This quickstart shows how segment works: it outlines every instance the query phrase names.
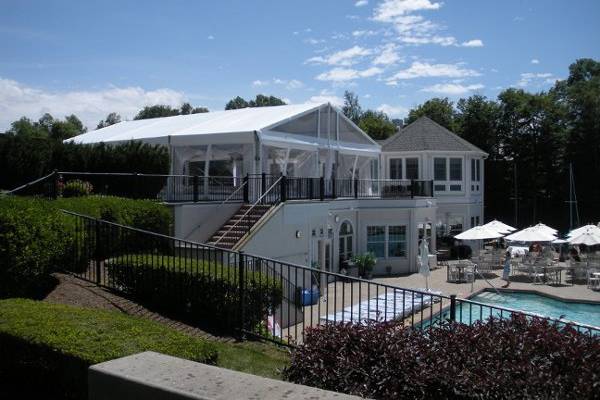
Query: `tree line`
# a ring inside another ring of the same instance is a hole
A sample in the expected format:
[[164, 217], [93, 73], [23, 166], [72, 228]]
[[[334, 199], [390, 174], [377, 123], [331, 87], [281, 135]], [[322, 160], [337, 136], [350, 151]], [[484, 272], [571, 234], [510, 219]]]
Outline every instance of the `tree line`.
[[[542, 221], [563, 230], [569, 228], [569, 171], [572, 167], [578, 208], [572, 210], [576, 219], [578, 210], [580, 224], [600, 221], [600, 62], [590, 59], [580, 59], [570, 65], [568, 78], [556, 81], [550, 90], [532, 93], [516, 88], [504, 89], [495, 100], [478, 95], [460, 99], [455, 103], [446, 98], [433, 98], [410, 110], [403, 124], [408, 124], [423, 116], [427, 116], [487, 152], [489, 156], [485, 163], [485, 209], [486, 219], [497, 218], [522, 227]], [[348, 117], [363, 127], [356, 97], [347, 93], [343, 110]]]

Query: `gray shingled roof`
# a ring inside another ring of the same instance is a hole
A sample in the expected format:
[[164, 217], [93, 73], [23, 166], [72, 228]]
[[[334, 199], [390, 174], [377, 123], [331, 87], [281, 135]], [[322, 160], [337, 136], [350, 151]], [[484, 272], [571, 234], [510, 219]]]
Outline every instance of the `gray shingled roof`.
[[439, 124], [429, 118], [424, 116], [403, 128], [397, 133], [385, 141], [382, 145], [382, 151], [391, 151], [395, 152], [408, 151], [461, 151], [476, 152], [486, 154], [484, 151], [473, 145]]

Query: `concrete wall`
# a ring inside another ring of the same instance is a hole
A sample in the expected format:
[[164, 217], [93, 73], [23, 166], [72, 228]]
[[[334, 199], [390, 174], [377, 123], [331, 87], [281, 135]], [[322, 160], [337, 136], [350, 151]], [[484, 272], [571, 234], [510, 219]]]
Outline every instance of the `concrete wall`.
[[183, 239], [203, 243], [207, 241], [240, 207], [241, 203], [231, 203], [222, 205], [218, 203], [191, 203], [189, 204], [178, 204], [172, 205], [174, 217], [174, 236]]
[[272, 400], [285, 398], [301, 400], [305, 399], [342, 400], [359, 398], [356, 397], [243, 373], [194, 362], [153, 352], [145, 352], [95, 365], [90, 368], [88, 374], [88, 400], [123, 400], [128, 399], [179, 400], [187, 399], [210, 400], [235, 399], [240, 400], [253, 399]]

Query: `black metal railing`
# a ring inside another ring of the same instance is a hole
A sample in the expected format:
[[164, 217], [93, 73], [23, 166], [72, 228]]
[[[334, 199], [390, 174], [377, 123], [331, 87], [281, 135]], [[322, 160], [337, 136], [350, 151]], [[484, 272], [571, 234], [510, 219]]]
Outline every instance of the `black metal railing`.
[[[401, 321], [407, 326], [426, 329], [448, 320], [470, 324], [490, 317], [507, 318], [516, 313], [536, 317], [528, 314], [418, 289], [408, 289], [373, 281], [350, 277], [321, 269], [302, 266], [162, 235], [64, 211], [73, 220], [72, 249], [65, 259], [65, 268], [76, 276], [130, 296], [147, 306], [209, 328], [251, 335], [289, 345], [303, 342], [305, 329], [325, 324], [342, 322], [363, 324], [372, 321]], [[570, 322], [543, 318], [562, 326], [571, 326], [582, 332], [600, 335], [600, 329]]]
[[252, 203], [263, 195], [280, 178], [280, 186], [271, 190], [263, 200], [264, 204], [272, 204], [288, 200], [321, 200], [341, 198], [380, 198], [399, 199], [421, 197], [433, 197], [433, 181], [417, 180], [342, 179], [337, 178], [291, 177], [264, 174], [248, 175], [244, 177], [175, 175], [120, 173], [60, 172], [58, 171], [8, 192], [17, 195], [33, 195], [54, 198], [61, 196], [77, 196], [90, 194], [126, 197], [137, 199], [149, 199], [170, 202], [198, 202], [202, 201], [217, 202], [227, 201]]

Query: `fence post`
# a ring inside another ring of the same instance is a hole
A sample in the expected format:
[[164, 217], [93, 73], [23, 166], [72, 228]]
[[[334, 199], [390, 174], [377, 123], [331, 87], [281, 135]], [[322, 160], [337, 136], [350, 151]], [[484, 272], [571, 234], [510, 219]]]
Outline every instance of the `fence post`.
[[263, 172], [261, 175], [261, 191], [257, 198], [263, 195], [266, 191], [266, 173]]
[[102, 251], [101, 227], [99, 219], [94, 219], [95, 229], [95, 271], [95, 280], [96, 284], [101, 285], [101, 261], [103, 252]]
[[238, 300], [238, 319], [239, 336], [241, 340], [244, 337], [245, 313], [244, 305], [245, 289], [245, 255], [243, 251], [239, 251], [238, 254], [238, 283], [239, 287]]
[[449, 318], [451, 322], [455, 322], [456, 320], [456, 295], [454, 294], [452, 295], [450, 295], [450, 316]]
[[324, 201], [325, 195], [325, 181], [323, 176], [322, 176], [318, 179], [320, 179], [319, 184], [320, 197], [320, 201]]
[[336, 197], [336, 181], [335, 176], [332, 175], [331, 182], [332, 180], [332, 199], [335, 199]]
[[355, 199], [358, 198], [358, 188], [359, 180], [355, 178], [354, 181], [354, 197]]
[[198, 202], [199, 198], [199, 189], [198, 191], [199, 180], [197, 175], [194, 175], [192, 179], [193, 179], [193, 199], [194, 203]]
[[411, 180], [410, 190], [411, 192], [411, 199], [414, 198], [414, 194], [415, 182], [414, 180]]
[[249, 177], [247, 173], [246, 175], [243, 179], [243, 186], [244, 184], [243, 193], [243, 200], [245, 203], [249, 203], [249, 187], [248, 189], [249, 181]]
[[287, 199], [287, 179], [286, 175], [282, 175], [280, 184], [281, 186], [280, 191], [281, 189], [281, 194], [280, 198], [281, 202], [285, 202]]

